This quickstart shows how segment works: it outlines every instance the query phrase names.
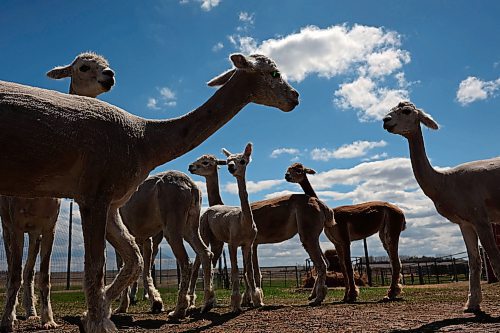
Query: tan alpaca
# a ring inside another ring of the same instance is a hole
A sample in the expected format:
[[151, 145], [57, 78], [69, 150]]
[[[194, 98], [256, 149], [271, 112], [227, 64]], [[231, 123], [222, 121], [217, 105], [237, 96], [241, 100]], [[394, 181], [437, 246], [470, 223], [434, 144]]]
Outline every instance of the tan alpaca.
[[[24, 244], [24, 233], [29, 233], [29, 243], [28, 254], [22, 277], [23, 285], [23, 304], [28, 318], [37, 318], [37, 313], [35, 305], [36, 301], [34, 293], [34, 269], [37, 256], [41, 248], [40, 275], [38, 284], [41, 296], [41, 323], [43, 329], [56, 328], [50, 301], [50, 261], [56, 224], [60, 207], [60, 200], [56, 198], [38, 198], [32, 199], [17, 197], [0, 196], [0, 212], [4, 233], [4, 243], [8, 260], [8, 270], [12, 275], [8, 293], [17, 295], [21, 282], [22, 251]], [[93, 53], [82, 53], [69, 65], [55, 68], [48, 72], [47, 76], [58, 79], [65, 77], [71, 77], [70, 94], [93, 97], [110, 90], [114, 83], [114, 74], [105, 58]], [[2, 327], [12, 327], [12, 321], [16, 320], [15, 306], [18, 296], [10, 298], [15, 302], [6, 302], [2, 322]], [[13, 254], [15, 259], [8, 259]]]
[[241, 207], [228, 206], [224, 205], [215, 205], [208, 208], [201, 218], [201, 224], [208, 225], [210, 232], [217, 240], [222, 241], [228, 244], [231, 266], [231, 282], [232, 286], [231, 307], [232, 312], [241, 312], [241, 295], [239, 289], [239, 272], [237, 260], [237, 250], [241, 245], [245, 270], [245, 279], [249, 285], [251, 298], [254, 306], [263, 306], [262, 293], [255, 283], [252, 264], [252, 247], [257, 233], [257, 229], [253, 219], [252, 213], [248, 199], [245, 176], [247, 166], [250, 161], [252, 150], [252, 144], [248, 143], [243, 153], [237, 154], [232, 154], [223, 148], [223, 152], [227, 157], [227, 164], [229, 172], [236, 178], [238, 186], [238, 191]]
[[[112, 300], [116, 299], [127, 286], [138, 278], [143, 262], [135, 241], [121, 221], [117, 208], [125, 204], [140, 184], [154, 168], [180, 156], [197, 146], [236, 115], [244, 106], [251, 102], [277, 107], [284, 111], [291, 111], [298, 103], [298, 93], [281, 78], [274, 62], [265, 56], [233, 54], [231, 59], [236, 67], [209, 82], [209, 85], [223, 85], [212, 97], [199, 108], [179, 118], [164, 120], [149, 120], [132, 115], [119, 108], [93, 98], [65, 94], [9, 82], [0, 81], [0, 144], [3, 148], [0, 157], [0, 195], [35, 197], [61, 197], [74, 198], [80, 208], [85, 248], [85, 264], [84, 287], [87, 309], [83, 322], [85, 332], [109, 332], [117, 329], [110, 319]], [[105, 236], [124, 259], [124, 265], [112, 283], [104, 288]], [[5, 302], [12, 302], [16, 295], [8, 294]], [[2, 327], [11, 327], [11, 321], [2, 321]]]
[[478, 246], [478, 237], [488, 256], [497, 277], [500, 277], [500, 252], [497, 248], [492, 230], [491, 223], [500, 223], [500, 187], [498, 183], [500, 179], [500, 157], [466, 163], [444, 171], [437, 171], [431, 165], [426, 154], [420, 123], [432, 129], [438, 129], [437, 123], [428, 115], [409, 102], [400, 102], [384, 119], [384, 129], [392, 133], [404, 136], [409, 142], [410, 157], [415, 178], [425, 194], [433, 201], [438, 212], [452, 222], [459, 225], [467, 248], [470, 270], [468, 299], [464, 309], [467, 312], [480, 312], [480, 304], [482, 299], [480, 281], [481, 263]]
[[[312, 306], [321, 304], [327, 294], [326, 279], [326, 263], [319, 242], [319, 238], [324, 226], [334, 224], [333, 214], [327, 206], [320, 200], [303, 194], [293, 194], [251, 203], [251, 207], [255, 223], [258, 230], [257, 236], [254, 242], [252, 254], [252, 264], [255, 276], [256, 286], [261, 289], [262, 277], [258, 263], [257, 244], [266, 244], [279, 243], [289, 239], [298, 234], [301, 242], [312, 260], [317, 270], [318, 274], [313, 290], [309, 298]], [[190, 166], [190, 172], [201, 175], [207, 179], [207, 190], [210, 204], [221, 201], [219, 192], [217, 162], [215, 157], [207, 159], [202, 157]], [[210, 232], [201, 220], [200, 229], [203, 240], [209, 243], [214, 256], [213, 263], [215, 265], [222, 251], [223, 242], [218, 241]], [[195, 260], [193, 268], [193, 275], [191, 279], [190, 295], [194, 295], [194, 289], [199, 267], [199, 260]], [[243, 296], [244, 305], [251, 304], [251, 299], [248, 287]]]
[[[152, 238], [160, 232], [170, 245], [180, 267], [181, 278], [176, 309], [168, 315], [177, 318], [184, 318], [189, 302], [187, 294], [192, 265], [189, 260], [183, 241], [187, 242], [201, 258], [204, 270], [205, 302], [204, 311], [210, 310], [214, 303], [214, 296], [211, 277], [212, 273], [211, 266], [212, 254], [200, 238], [199, 227], [201, 204], [201, 193], [195, 183], [184, 173], [177, 171], [167, 171], [149, 177], [143, 182], [125, 205], [120, 208], [120, 214], [124, 223], [142, 250], [144, 262], [143, 277], [145, 287], [152, 305], [152, 312], [159, 312], [163, 310], [163, 304], [160, 294], [154, 286], [151, 274], [151, 263], [154, 258], [153, 253], [153, 244], [157, 247], [159, 242], [152, 244]], [[128, 307], [128, 292], [123, 292], [121, 305], [117, 312], [126, 312]]]
[[[389, 256], [392, 270], [392, 280], [386, 298], [390, 300], [395, 299], [401, 292], [400, 278], [401, 264], [398, 253], [399, 238], [401, 231], [405, 229], [406, 224], [404, 214], [400, 208], [387, 202], [373, 201], [354, 205], [341, 206], [333, 208], [336, 224], [332, 226], [325, 226], [324, 231], [329, 240], [334, 244], [340, 259], [342, 272], [344, 276], [345, 288], [344, 302], [355, 302], [359, 294], [359, 290], [355, 283], [351, 260], [350, 243], [354, 241], [366, 238], [378, 232], [382, 243]], [[305, 167], [299, 163], [294, 163], [286, 170], [285, 179], [289, 182], [298, 183], [307, 195], [318, 198], [308, 179], [307, 174], [315, 174], [315, 170]]]

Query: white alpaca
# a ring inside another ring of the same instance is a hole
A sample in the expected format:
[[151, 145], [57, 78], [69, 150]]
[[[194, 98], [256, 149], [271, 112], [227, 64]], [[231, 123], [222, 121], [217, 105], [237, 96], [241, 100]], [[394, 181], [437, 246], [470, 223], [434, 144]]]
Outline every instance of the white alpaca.
[[409, 143], [410, 157], [414, 174], [417, 181], [425, 194], [433, 201], [438, 212], [452, 222], [459, 225], [464, 239], [468, 254], [470, 272], [468, 300], [463, 311], [470, 312], [479, 312], [482, 298], [480, 285], [481, 263], [478, 246], [478, 236], [488, 256], [497, 277], [500, 277], [500, 252], [497, 248], [492, 230], [491, 223], [500, 223], [500, 158], [482, 160], [466, 163], [444, 171], [437, 171], [431, 165], [426, 154], [420, 123], [432, 129], [438, 129], [437, 123], [428, 115], [409, 102], [400, 102], [384, 119], [384, 128], [391, 133], [399, 134], [405, 137]]
[[[35, 264], [39, 251], [41, 256], [40, 267], [39, 287], [41, 296], [41, 323], [44, 330], [58, 327], [54, 320], [50, 299], [50, 261], [56, 224], [60, 207], [60, 200], [56, 198], [36, 198], [32, 199], [17, 197], [0, 196], [0, 214], [2, 220], [4, 243], [7, 257], [9, 274], [8, 293], [11, 297], [11, 302], [6, 302], [1, 326], [9, 330], [16, 319], [15, 309], [17, 301], [17, 294], [21, 284], [21, 275], [22, 253], [24, 242], [24, 233], [29, 233], [29, 245], [27, 258], [22, 276], [23, 286], [23, 306], [26, 311], [26, 318], [37, 318], [36, 299], [34, 291]], [[110, 90], [114, 83], [114, 74], [105, 58], [94, 53], [80, 53], [70, 65], [57, 67], [48, 72], [47, 76], [56, 79], [71, 77], [70, 94], [93, 97]]]
[[215, 205], [208, 208], [206, 212], [202, 215], [200, 224], [208, 225], [211, 233], [215, 238], [228, 244], [231, 266], [231, 282], [232, 286], [231, 305], [231, 312], [237, 312], [241, 311], [241, 295], [239, 289], [239, 271], [237, 261], [237, 249], [241, 246], [243, 255], [243, 259], [245, 270], [245, 278], [251, 291], [251, 296], [254, 306], [263, 306], [261, 289], [257, 288], [255, 283], [252, 262], [252, 251], [253, 243], [257, 234], [257, 228], [253, 219], [252, 212], [249, 204], [245, 178], [246, 168], [250, 160], [252, 149], [252, 145], [248, 143], [243, 153], [237, 154], [231, 154], [227, 150], [223, 150], [227, 157], [227, 164], [229, 172], [236, 178], [238, 186], [238, 191], [241, 207], [237, 207], [222, 205]]

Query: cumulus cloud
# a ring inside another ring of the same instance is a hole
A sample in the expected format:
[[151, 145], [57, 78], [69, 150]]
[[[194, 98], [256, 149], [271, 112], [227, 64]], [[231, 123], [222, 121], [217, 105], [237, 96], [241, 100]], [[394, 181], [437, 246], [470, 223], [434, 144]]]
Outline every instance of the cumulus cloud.
[[220, 50], [224, 47], [224, 44], [221, 42], [216, 43], [212, 48], [212, 51], [215, 52], [216, 52]]
[[239, 21], [244, 22], [249, 24], [253, 24], [254, 22], [254, 13], [251, 13], [251, 14], [247, 12], [240, 12], [239, 15]]
[[384, 147], [388, 144], [383, 140], [377, 142], [371, 141], [356, 141], [350, 144], [346, 144], [336, 149], [331, 150], [324, 148], [316, 148], [311, 151], [311, 159], [316, 160], [327, 161], [333, 158], [340, 159], [344, 159], [360, 157], [364, 156], [371, 150], [378, 147]]
[[500, 89], [500, 78], [496, 80], [488, 81], [483, 81], [480, 79], [471, 76], [462, 81], [459, 86], [456, 96], [458, 102], [464, 106], [478, 100], [484, 100], [491, 97], [495, 96], [496, 91]]
[[[258, 182], [250, 181], [246, 181], [247, 191], [249, 194], [259, 192], [264, 190], [268, 190], [281, 184], [285, 183], [285, 181], [283, 180], [264, 180], [260, 181], [256, 181]], [[224, 190], [232, 194], [238, 194], [238, 187], [236, 182], [232, 183], [228, 183], [224, 186]]]
[[195, 2], [200, 4], [201, 9], [202, 9], [205, 11], [209, 11], [220, 4], [221, 0], [179, 0], [179, 4], [183, 5], [187, 4], [191, 2]]
[[276, 158], [283, 154], [294, 155], [298, 155], [300, 154], [300, 150], [295, 148], [279, 148], [273, 150], [270, 156], [272, 158]]
[[159, 110], [165, 107], [175, 107], [177, 104], [177, 99], [176, 95], [170, 88], [166, 87], [160, 87], [159, 89], [158, 87], [159, 96], [157, 97], [152, 97], [148, 98], [147, 107], [154, 110]]
[[[396, 32], [387, 30], [381, 27], [336, 25], [324, 29], [314, 26], [308, 26], [303, 28], [298, 32], [282, 37], [265, 40], [260, 43], [252, 37], [236, 35], [230, 36], [230, 42], [237, 48], [246, 53], [260, 53], [268, 55], [278, 63], [280, 69], [289, 80], [300, 82], [310, 75], [317, 75], [321, 77], [330, 78], [336, 76], [346, 76], [345, 81], [335, 93], [335, 99], [336, 105], [344, 109], [353, 109], [358, 111], [358, 117], [364, 121], [381, 119], [388, 110], [388, 106], [392, 106], [402, 99], [408, 99], [408, 89], [410, 85], [406, 81], [402, 70], [403, 66], [411, 61], [410, 53], [401, 48], [401, 37]], [[352, 76], [358, 77], [352, 80]]]

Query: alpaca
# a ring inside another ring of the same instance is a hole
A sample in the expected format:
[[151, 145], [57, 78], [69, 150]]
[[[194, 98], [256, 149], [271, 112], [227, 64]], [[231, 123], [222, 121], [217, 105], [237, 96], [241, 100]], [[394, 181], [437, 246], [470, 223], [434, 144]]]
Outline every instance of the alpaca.
[[[354, 205], [340, 206], [333, 209], [336, 224], [332, 226], [325, 226], [324, 231], [329, 240], [334, 244], [340, 259], [342, 272], [344, 277], [345, 287], [344, 302], [355, 302], [359, 294], [359, 290], [355, 283], [351, 260], [350, 243], [354, 241], [366, 238], [378, 232], [384, 248], [387, 252], [390, 260], [392, 271], [392, 280], [385, 299], [393, 301], [401, 292], [400, 276], [401, 264], [398, 252], [399, 238], [401, 231], [405, 230], [406, 223], [404, 214], [401, 209], [390, 203], [378, 201], [373, 201]], [[294, 163], [286, 170], [285, 179], [289, 182], [299, 184], [307, 195], [318, 198], [308, 179], [307, 174], [315, 174], [315, 170], [305, 167], [299, 163]]]
[[237, 207], [222, 205], [217, 205], [209, 207], [203, 214], [201, 218], [201, 224], [208, 225], [211, 233], [215, 238], [228, 244], [231, 266], [231, 283], [232, 287], [231, 304], [231, 312], [241, 312], [241, 295], [239, 289], [239, 272], [237, 260], [237, 249], [241, 246], [243, 255], [243, 259], [245, 270], [245, 277], [250, 289], [252, 301], [255, 306], [263, 306], [261, 288], [257, 288], [254, 278], [252, 263], [252, 247], [257, 233], [257, 229], [253, 218], [252, 213], [248, 199], [245, 176], [247, 166], [250, 161], [252, 150], [252, 145], [250, 142], [245, 148], [244, 152], [239, 154], [232, 154], [224, 148], [223, 151], [227, 158], [227, 164], [229, 172], [236, 178], [238, 186], [238, 191], [241, 207]]
[[[193, 181], [186, 174], [176, 171], [167, 171], [149, 177], [143, 182], [125, 205], [120, 208], [120, 214], [124, 224], [142, 249], [144, 262], [143, 277], [145, 289], [147, 289], [153, 312], [159, 312], [163, 310], [163, 304], [160, 294], [154, 286], [151, 274], [151, 263], [154, 257], [152, 253], [153, 246], [152, 238], [159, 234], [164, 235], [172, 250], [179, 264], [181, 276], [176, 309], [168, 315], [171, 317], [184, 318], [190, 301], [187, 293], [192, 266], [183, 243], [185, 239], [200, 257], [203, 264], [205, 281], [205, 305], [203, 310], [208, 311], [214, 304], [214, 295], [211, 281], [211, 253], [201, 239], [199, 231], [199, 226], [201, 206], [201, 192]], [[128, 294], [125, 290], [122, 296], [122, 302], [117, 312], [126, 312], [128, 307]], [[158, 241], [153, 245], [158, 246]]]
[[438, 125], [430, 116], [410, 102], [404, 101], [393, 108], [383, 120], [383, 126], [388, 132], [401, 135], [408, 140], [412, 167], [416, 180], [425, 194], [433, 201], [437, 211], [452, 222], [459, 225], [467, 248], [470, 270], [468, 299], [463, 310], [467, 312], [479, 312], [482, 295], [480, 283], [481, 261], [478, 246], [478, 237], [490, 260], [496, 276], [500, 278], [500, 252], [496, 245], [492, 229], [491, 223], [500, 223], [500, 188], [497, 183], [500, 178], [500, 157], [466, 163], [444, 171], [437, 171], [431, 165], [427, 157], [420, 123], [432, 129], [438, 129]]
[[[60, 206], [60, 199], [54, 198], [36, 198], [32, 199], [17, 197], [0, 196], [0, 212], [4, 233], [4, 243], [8, 260], [8, 271], [12, 271], [13, 279], [9, 285], [11, 289], [21, 285], [16, 280], [21, 278], [22, 251], [24, 244], [24, 233], [29, 233], [29, 243], [28, 254], [22, 276], [23, 286], [23, 306], [26, 311], [26, 318], [38, 318], [35, 305], [36, 301], [34, 293], [34, 268], [37, 257], [41, 247], [41, 257], [39, 287], [41, 295], [41, 323], [44, 330], [58, 327], [54, 320], [50, 300], [50, 261], [55, 231], [55, 225], [58, 217]], [[71, 77], [70, 94], [93, 97], [110, 90], [114, 83], [114, 74], [105, 58], [94, 53], [80, 53], [70, 65], [53, 68], [46, 75], [55, 79], [66, 77]], [[16, 321], [16, 309], [17, 295], [13, 303], [5, 303], [4, 316], [11, 316], [4, 321]], [[16, 258], [12, 259], [13, 265], [10, 264], [10, 246]], [[10, 292], [18, 294], [19, 286]]]
[[[121, 221], [118, 208], [125, 204], [136, 189], [154, 168], [178, 157], [195, 148], [236, 115], [243, 107], [252, 102], [275, 107], [287, 113], [298, 105], [298, 94], [280, 75], [275, 63], [266, 56], [234, 54], [230, 57], [236, 68], [226, 72], [210, 81], [209, 86], [222, 85], [210, 99], [197, 109], [181, 117], [165, 120], [149, 120], [132, 115], [121, 109], [96, 99], [66, 94], [4, 81], [0, 81], [0, 144], [3, 148], [0, 157], [0, 195], [38, 197], [65, 197], [75, 199], [80, 208], [85, 249], [84, 286], [87, 310], [83, 319], [84, 330], [88, 332], [106, 332], [115, 331], [116, 327], [110, 319], [112, 303], [129, 284], [138, 278], [143, 263], [138, 246]], [[110, 286], [104, 287], [105, 235], [124, 260], [124, 265]], [[0, 326], [11, 328], [11, 321], [5, 319]], [[13, 302], [15, 295], [8, 293], [5, 302]]]
[[[318, 275], [310, 298], [310, 306], [320, 305], [326, 296], [327, 292], [326, 282], [326, 262], [322, 254], [319, 242], [319, 237], [325, 225], [329, 226], [334, 224], [333, 212], [320, 200], [303, 194], [293, 194], [251, 203], [251, 207], [254, 219], [258, 232], [253, 245], [252, 256], [252, 263], [257, 287], [262, 291], [262, 277], [258, 263], [257, 248], [259, 244], [271, 244], [283, 242], [299, 234], [300, 240], [313, 262], [318, 271]], [[220, 198], [218, 179], [217, 158], [202, 158], [190, 165], [189, 169], [192, 173], [203, 175], [207, 181], [207, 189], [210, 205], [218, 201], [223, 202]], [[201, 220], [200, 229], [203, 240], [209, 243], [214, 256], [212, 261], [214, 266], [222, 251], [223, 243], [214, 238], [207, 229], [205, 224]], [[191, 299], [195, 300], [195, 283], [200, 263], [198, 259], [194, 261], [190, 290]], [[250, 291], [248, 285], [243, 297], [243, 304], [251, 304]]]

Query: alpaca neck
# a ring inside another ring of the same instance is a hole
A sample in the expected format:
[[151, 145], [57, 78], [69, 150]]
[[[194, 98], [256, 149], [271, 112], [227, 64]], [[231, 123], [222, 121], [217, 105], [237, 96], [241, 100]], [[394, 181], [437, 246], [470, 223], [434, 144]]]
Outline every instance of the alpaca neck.
[[302, 188], [305, 194], [311, 196], [309, 197], [313, 197], [318, 198], [318, 197], [311, 185], [307, 177], [305, 177], [305, 179], [298, 184], [302, 187]]
[[233, 76], [225, 85], [218, 89], [214, 95], [200, 107], [181, 117], [167, 120], [145, 120], [144, 146], [146, 154], [145, 159], [151, 169], [174, 159], [193, 149], [199, 145], [236, 115], [242, 108], [250, 102], [252, 91], [248, 88], [254, 85], [249, 75], [238, 70]]
[[253, 217], [248, 198], [248, 195], [246, 187], [246, 182], [244, 177], [235, 177], [237, 178], [238, 190], [244, 224], [248, 225], [252, 225], [254, 224]]
[[443, 174], [435, 170], [431, 165], [427, 157], [421, 128], [419, 125], [417, 132], [412, 134], [408, 137], [410, 156], [413, 171], [416, 179], [425, 194], [432, 199], [438, 195], [440, 190], [443, 179]]
[[223, 205], [224, 204], [220, 195], [219, 184], [218, 172], [215, 172], [216, 173], [210, 176], [205, 176], [208, 195], [209, 206], [219, 205]]

